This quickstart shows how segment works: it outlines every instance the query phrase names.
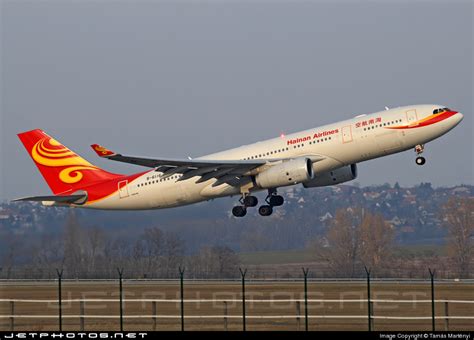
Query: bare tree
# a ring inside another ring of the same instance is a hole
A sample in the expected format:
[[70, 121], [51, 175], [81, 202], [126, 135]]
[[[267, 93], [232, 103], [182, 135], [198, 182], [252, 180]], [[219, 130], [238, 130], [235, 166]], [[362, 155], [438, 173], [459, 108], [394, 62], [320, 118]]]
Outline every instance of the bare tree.
[[[130, 250], [131, 246], [129, 240], [123, 237], [116, 237], [115, 239], [111, 238], [105, 241], [104, 250], [104, 256], [105, 268], [107, 268], [108, 276], [115, 278], [117, 274], [116, 269], [118, 267], [122, 267], [126, 264], [130, 257], [132, 252]], [[129, 271], [126, 272], [129, 273]]]
[[70, 212], [68, 216], [65, 228], [64, 235], [64, 262], [66, 269], [73, 277], [77, 277], [79, 273], [82, 268], [83, 256], [82, 241], [83, 237], [82, 232], [82, 228], [74, 212]]
[[213, 247], [212, 250], [214, 254], [216, 263], [216, 271], [217, 277], [222, 278], [231, 278], [237, 276], [237, 271], [240, 261], [238, 256], [231, 248], [224, 246], [219, 246], [217, 247]]
[[361, 258], [364, 263], [373, 270], [381, 270], [393, 251], [393, 243], [395, 234], [392, 225], [385, 221], [384, 217], [380, 214], [373, 214], [366, 212], [363, 217], [361, 225]]
[[63, 240], [60, 235], [56, 234], [45, 234], [40, 239], [33, 255], [33, 267], [39, 277], [44, 277], [44, 275], [51, 276], [53, 268], [62, 268], [64, 264], [64, 245]]
[[88, 271], [92, 271], [96, 270], [97, 262], [100, 261], [99, 257], [101, 252], [103, 252], [105, 237], [104, 232], [98, 226], [94, 226], [85, 231], [85, 237], [88, 242], [88, 261], [87, 268], [88, 266]]
[[188, 259], [188, 267], [192, 270], [191, 274], [195, 277], [200, 278], [232, 278], [238, 276], [238, 269], [240, 261], [238, 255], [231, 249], [227, 247], [217, 246], [210, 247], [206, 246], [201, 248], [198, 254]]
[[147, 275], [146, 270], [144, 265], [144, 261], [146, 258], [146, 246], [144, 241], [143, 238], [138, 238], [135, 242], [132, 249], [132, 257], [131, 261], [132, 261], [131, 265], [137, 270], [140, 276], [146, 277]]
[[6, 237], [6, 244], [7, 246], [3, 256], [0, 262], [0, 266], [4, 272], [5, 277], [8, 279], [13, 275], [12, 271], [14, 266], [22, 252], [22, 247], [23, 243], [20, 237], [9, 232]]
[[358, 209], [341, 209], [337, 210], [334, 218], [329, 223], [325, 239], [319, 239], [312, 243], [311, 247], [315, 253], [318, 259], [327, 262], [334, 274], [338, 276], [351, 277], [355, 276], [357, 267], [360, 263], [361, 241], [361, 233], [360, 222], [362, 210]]
[[442, 209], [442, 218], [448, 230], [448, 252], [455, 266], [455, 269], [460, 278], [469, 278], [470, 274], [470, 265], [474, 258], [474, 224], [473, 220], [474, 214], [474, 198], [461, 198], [451, 197]]
[[165, 234], [163, 268], [163, 275], [167, 278], [169, 278], [176, 273], [179, 266], [183, 262], [184, 252], [184, 244], [182, 240], [174, 233], [169, 232]]
[[159, 263], [160, 257], [163, 253], [164, 249], [164, 234], [162, 230], [156, 227], [145, 229], [144, 233], [141, 238], [145, 247], [145, 251], [147, 262], [147, 266], [146, 271], [150, 272], [159, 267]]

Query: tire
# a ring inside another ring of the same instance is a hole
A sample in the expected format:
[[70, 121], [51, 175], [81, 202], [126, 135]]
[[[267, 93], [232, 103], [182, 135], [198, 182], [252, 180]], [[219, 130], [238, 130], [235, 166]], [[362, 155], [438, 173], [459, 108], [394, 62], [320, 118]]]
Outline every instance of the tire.
[[259, 214], [262, 216], [270, 216], [272, 214], [273, 210], [271, 206], [267, 205], [262, 205], [259, 209]]
[[419, 165], [424, 165], [426, 161], [426, 159], [425, 158], [420, 156], [421, 157], [417, 157], [416, 160], [416, 164]]
[[232, 214], [236, 217], [244, 217], [246, 215], [247, 211], [245, 207], [243, 206], [234, 206], [232, 210]]
[[254, 207], [258, 205], [258, 198], [254, 196], [249, 196], [251, 195], [247, 196], [246, 196], [243, 201], [245, 206], [248, 207]]
[[275, 196], [271, 196], [269, 200], [271, 206], [279, 206], [283, 205], [284, 201], [284, 198], [282, 196], [278, 195], [273, 195]]

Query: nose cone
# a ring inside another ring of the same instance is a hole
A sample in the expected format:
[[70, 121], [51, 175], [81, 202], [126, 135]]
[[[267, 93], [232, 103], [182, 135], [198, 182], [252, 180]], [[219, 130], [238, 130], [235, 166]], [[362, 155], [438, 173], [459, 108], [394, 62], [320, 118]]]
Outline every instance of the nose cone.
[[464, 117], [462, 113], [454, 111], [455, 112], [456, 112], [451, 118], [451, 119], [453, 126], [453, 127], [458, 126], [459, 123], [461, 123], [461, 119], [462, 121]]

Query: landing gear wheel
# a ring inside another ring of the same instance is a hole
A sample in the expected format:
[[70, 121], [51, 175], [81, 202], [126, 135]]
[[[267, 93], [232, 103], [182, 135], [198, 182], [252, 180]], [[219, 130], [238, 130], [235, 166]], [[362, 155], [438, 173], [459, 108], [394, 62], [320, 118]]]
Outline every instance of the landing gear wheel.
[[420, 156], [416, 158], [416, 164], [419, 165], [424, 165], [426, 161], [427, 160], [423, 157]]
[[284, 198], [282, 196], [278, 195], [273, 195], [269, 198], [269, 202], [270, 206], [279, 206], [283, 205], [284, 201]]
[[273, 210], [271, 206], [267, 205], [262, 205], [259, 209], [259, 214], [262, 216], [270, 216], [272, 214]]
[[232, 214], [236, 217], [244, 217], [246, 215], [247, 211], [245, 207], [243, 206], [235, 206], [232, 210]]
[[257, 206], [258, 202], [258, 201], [257, 197], [248, 195], [250, 196], [245, 196], [244, 200], [243, 198], [243, 203], [245, 206], [246, 207], [253, 207]]

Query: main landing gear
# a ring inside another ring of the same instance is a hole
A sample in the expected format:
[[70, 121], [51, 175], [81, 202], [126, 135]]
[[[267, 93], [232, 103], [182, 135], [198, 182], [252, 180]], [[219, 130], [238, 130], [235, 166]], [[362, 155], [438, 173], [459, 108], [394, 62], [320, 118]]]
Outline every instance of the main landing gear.
[[[283, 205], [284, 201], [283, 197], [277, 194], [276, 189], [269, 189], [267, 197], [264, 199], [267, 204], [259, 207], [258, 211], [261, 216], [270, 216], [273, 212], [273, 207], [279, 206]], [[233, 216], [238, 217], [242, 217], [246, 215], [248, 207], [253, 207], [257, 206], [258, 202], [257, 197], [246, 194], [243, 194], [239, 201], [242, 205], [236, 206], [232, 209]]]
[[235, 206], [232, 210], [233, 215], [236, 217], [243, 217], [246, 215], [247, 211], [247, 207], [254, 207], [258, 204], [258, 200], [257, 197], [246, 194], [242, 194], [244, 195], [238, 201], [242, 204], [238, 206]]
[[415, 151], [418, 156], [417, 155], [416, 161], [415, 159], [417, 165], [424, 165], [426, 161], [426, 160], [424, 157], [420, 156], [423, 152], [424, 150], [424, 145], [422, 144], [415, 146]]
[[262, 205], [259, 209], [259, 214], [262, 216], [269, 216], [271, 215], [273, 211], [273, 207], [279, 206], [283, 205], [284, 201], [284, 199], [282, 196], [278, 195], [276, 189], [268, 189], [268, 194], [265, 200], [265, 201], [268, 205]]

